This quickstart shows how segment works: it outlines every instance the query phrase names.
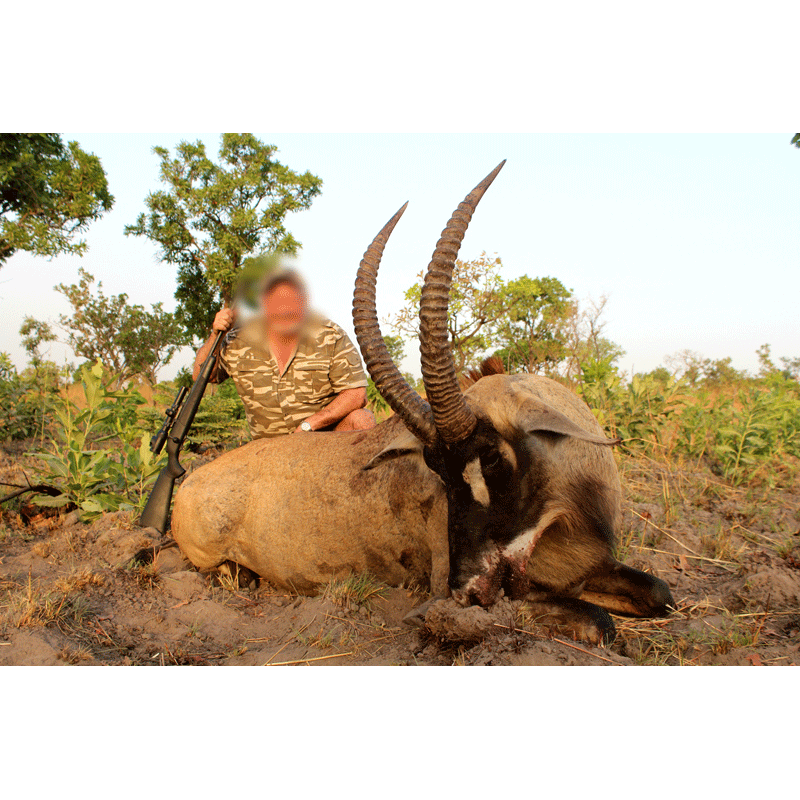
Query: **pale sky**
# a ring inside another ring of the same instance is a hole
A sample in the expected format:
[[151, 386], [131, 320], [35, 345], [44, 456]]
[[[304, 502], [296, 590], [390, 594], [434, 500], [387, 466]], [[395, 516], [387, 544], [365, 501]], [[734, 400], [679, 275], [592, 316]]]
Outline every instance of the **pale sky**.
[[[767, 135], [348, 134], [255, 134], [280, 149], [277, 158], [298, 172], [308, 169], [323, 179], [323, 190], [310, 209], [287, 217], [287, 226], [303, 244], [299, 265], [310, 282], [313, 303], [352, 334], [350, 303], [356, 268], [373, 235], [404, 201], [411, 201], [387, 248], [379, 279], [379, 315], [382, 319], [402, 306], [403, 292], [427, 264], [442, 227], [463, 196], [503, 158], [508, 162], [479, 206], [461, 250], [461, 258], [474, 258], [484, 250], [503, 259], [505, 277], [550, 275], [558, 278], [581, 299], [609, 294], [607, 335], [627, 351], [621, 363], [626, 372], [650, 370], [684, 347], [711, 358], [732, 357], [735, 367], [754, 370], [758, 346], [770, 342], [774, 356], [800, 356], [797, 305], [800, 289], [800, 151], [789, 145], [790, 133]], [[0, 271], [1, 346], [21, 369], [26, 360], [17, 335], [25, 314], [52, 321], [70, 309], [53, 285], [76, 282], [80, 265], [101, 280], [106, 294], [128, 292], [131, 302], [174, 307], [175, 269], [157, 260], [157, 246], [144, 239], [125, 237], [122, 230], [143, 211], [146, 193], [159, 188], [154, 144], [173, 149], [177, 141], [202, 139], [213, 157], [219, 148], [219, 134], [88, 134], [67, 132], [62, 135], [101, 157], [115, 201], [114, 209], [87, 231], [88, 251], [84, 257], [62, 256], [50, 261], [19, 252]], [[187, 350], [176, 357], [159, 377], [167, 379], [192, 358]], [[49, 356], [59, 362], [76, 359], [66, 346], [54, 344]], [[417, 372], [416, 344], [408, 343], [405, 368]]]

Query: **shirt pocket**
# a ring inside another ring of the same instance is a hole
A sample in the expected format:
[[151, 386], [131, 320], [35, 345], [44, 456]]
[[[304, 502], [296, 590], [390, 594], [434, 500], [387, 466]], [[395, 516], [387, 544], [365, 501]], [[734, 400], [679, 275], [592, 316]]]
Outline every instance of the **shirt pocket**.
[[308, 360], [293, 370], [293, 388], [298, 398], [310, 403], [320, 403], [329, 398], [333, 393], [328, 373], [329, 363], [325, 361], [318, 361]]
[[251, 396], [255, 393], [263, 394], [273, 389], [273, 383], [272, 370], [264, 361], [256, 359], [240, 358], [236, 366], [236, 373], [233, 377], [242, 395]]

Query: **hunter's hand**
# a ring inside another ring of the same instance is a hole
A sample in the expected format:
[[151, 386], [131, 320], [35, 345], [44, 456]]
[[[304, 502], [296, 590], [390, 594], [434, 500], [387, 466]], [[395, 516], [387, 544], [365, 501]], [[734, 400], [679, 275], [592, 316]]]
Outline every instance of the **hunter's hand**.
[[232, 328], [235, 320], [235, 313], [233, 309], [227, 308], [229, 309], [223, 309], [216, 314], [212, 327], [214, 332], [226, 332]]

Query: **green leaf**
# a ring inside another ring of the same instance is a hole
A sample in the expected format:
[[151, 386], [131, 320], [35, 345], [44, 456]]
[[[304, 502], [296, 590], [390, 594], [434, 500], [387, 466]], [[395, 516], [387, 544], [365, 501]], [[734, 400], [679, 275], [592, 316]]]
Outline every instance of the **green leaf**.
[[62, 507], [66, 505], [71, 501], [64, 494], [53, 497], [41, 495], [37, 495], [36, 504], [37, 506], [46, 507]]

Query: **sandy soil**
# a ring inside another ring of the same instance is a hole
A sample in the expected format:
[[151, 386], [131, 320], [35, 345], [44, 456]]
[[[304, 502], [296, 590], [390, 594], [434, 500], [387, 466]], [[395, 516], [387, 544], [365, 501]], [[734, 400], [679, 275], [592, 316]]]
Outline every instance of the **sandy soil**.
[[[609, 648], [597, 648], [555, 636], [526, 615], [525, 604], [502, 601], [490, 610], [457, 608], [449, 601], [434, 601], [414, 626], [402, 622], [407, 614], [429, 599], [422, 591], [372, 585], [369, 581], [332, 584], [318, 597], [297, 597], [246, 576], [203, 575], [194, 570], [174, 546], [137, 527], [129, 514], [106, 514], [92, 525], [80, 523], [75, 513], [49, 515], [36, 507], [15, 501], [5, 505], [0, 522], [0, 665], [132, 664], [329, 665], [599, 665], [669, 664], [796, 665], [800, 659], [800, 487], [732, 489], [702, 466], [689, 469], [620, 457], [626, 501], [619, 553], [628, 564], [656, 573], [670, 584], [679, 610], [664, 620], [617, 620], [618, 636]], [[0, 453], [0, 481], [18, 482], [24, 462], [21, 447]]]

